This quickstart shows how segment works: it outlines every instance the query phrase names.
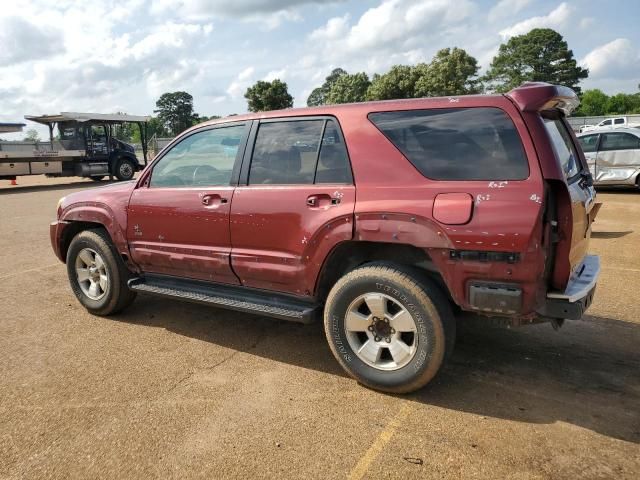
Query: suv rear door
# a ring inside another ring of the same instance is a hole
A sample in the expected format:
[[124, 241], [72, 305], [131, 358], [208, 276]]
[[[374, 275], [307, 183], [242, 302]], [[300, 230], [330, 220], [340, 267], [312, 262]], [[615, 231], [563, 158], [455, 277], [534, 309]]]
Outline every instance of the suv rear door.
[[351, 239], [355, 201], [355, 192], [349, 160], [343, 136], [336, 119], [332, 117], [294, 117], [255, 121], [243, 161], [240, 183], [236, 189], [231, 207], [231, 266], [245, 286], [285, 292], [298, 295], [309, 295], [313, 292], [316, 275], [326, 255], [338, 242]]
[[571, 239], [568, 252], [568, 257], [570, 271], [574, 270], [580, 263], [587, 253], [593, 218], [591, 212], [595, 204], [595, 191], [592, 185], [592, 178], [582, 160], [576, 147], [577, 141], [571, 131], [563, 115], [558, 112], [552, 112], [543, 115], [544, 125], [550, 140], [556, 158], [559, 163], [567, 184], [570, 196], [572, 225], [570, 231]]

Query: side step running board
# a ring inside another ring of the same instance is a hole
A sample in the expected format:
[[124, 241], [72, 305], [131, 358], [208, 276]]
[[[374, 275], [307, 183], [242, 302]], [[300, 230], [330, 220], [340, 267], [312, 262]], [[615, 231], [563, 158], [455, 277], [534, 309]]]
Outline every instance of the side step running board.
[[128, 285], [130, 289], [139, 292], [168, 297], [234, 310], [255, 314], [308, 324], [313, 322], [322, 315], [320, 306], [309, 301], [281, 294], [261, 290], [182, 279], [158, 275], [148, 275], [129, 280]]

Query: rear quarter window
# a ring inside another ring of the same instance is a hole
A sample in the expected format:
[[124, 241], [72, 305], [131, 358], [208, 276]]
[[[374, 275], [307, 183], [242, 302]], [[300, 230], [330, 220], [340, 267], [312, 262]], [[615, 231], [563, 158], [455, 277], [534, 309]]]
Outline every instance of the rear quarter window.
[[580, 170], [579, 158], [570, 136], [562, 121], [557, 119], [545, 119], [544, 123], [555, 153], [556, 157], [560, 164], [566, 179], [570, 179], [576, 176]]
[[529, 176], [529, 165], [519, 135], [512, 121], [505, 112], [498, 108], [481, 107], [469, 108], [437, 109], [371, 113], [368, 118], [403, 154], [423, 176], [437, 180], [523, 180]]

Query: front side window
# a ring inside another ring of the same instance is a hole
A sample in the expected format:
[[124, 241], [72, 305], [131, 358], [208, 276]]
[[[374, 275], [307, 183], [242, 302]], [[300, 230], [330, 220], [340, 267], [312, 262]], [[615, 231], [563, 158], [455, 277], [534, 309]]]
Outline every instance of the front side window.
[[245, 129], [245, 125], [236, 125], [197, 132], [185, 138], [170, 149], [158, 162], [154, 167], [150, 182], [150, 187], [177, 187], [229, 185], [239, 146]]
[[368, 116], [375, 125], [404, 155], [425, 177], [438, 180], [523, 180], [529, 176], [528, 162], [518, 133], [511, 119], [499, 108], [463, 108], [420, 110], [373, 113]]
[[586, 135], [588, 136], [577, 137], [582, 149], [586, 153], [595, 152], [597, 149], [598, 135]]
[[253, 152], [249, 174], [249, 184], [275, 184], [280, 185], [326, 183], [351, 183], [351, 172], [345, 146], [335, 120], [313, 119], [262, 123], [259, 127]]
[[555, 153], [560, 164], [566, 179], [570, 179], [579, 173], [580, 169], [579, 160], [576, 150], [567, 130], [561, 120], [555, 119], [545, 119], [544, 123]]
[[603, 135], [602, 143], [600, 149], [601, 150], [609, 151], [614, 150], [619, 150], [640, 149], [640, 138], [628, 133], [617, 132], [619, 133], [607, 133]]

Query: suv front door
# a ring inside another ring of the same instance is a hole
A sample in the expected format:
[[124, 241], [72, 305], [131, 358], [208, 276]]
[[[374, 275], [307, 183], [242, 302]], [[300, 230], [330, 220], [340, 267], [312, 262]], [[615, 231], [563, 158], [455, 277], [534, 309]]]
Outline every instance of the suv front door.
[[244, 286], [286, 292], [296, 295], [310, 295], [314, 290], [316, 276], [326, 256], [338, 243], [352, 238], [355, 192], [349, 160], [343, 136], [336, 120], [330, 117], [298, 118], [262, 120], [254, 123], [243, 165], [239, 185], [235, 192], [231, 209], [231, 264]]
[[232, 198], [237, 180], [233, 178], [234, 167], [244, 151], [248, 129], [246, 123], [236, 123], [195, 130], [170, 147], [153, 165], [151, 170], [142, 177], [130, 200], [128, 211], [127, 233], [132, 259], [144, 272], [162, 274], [223, 283], [237, 284], [238, 280], [231, 269], [229, 259], [230, 250], [229, 213]]

